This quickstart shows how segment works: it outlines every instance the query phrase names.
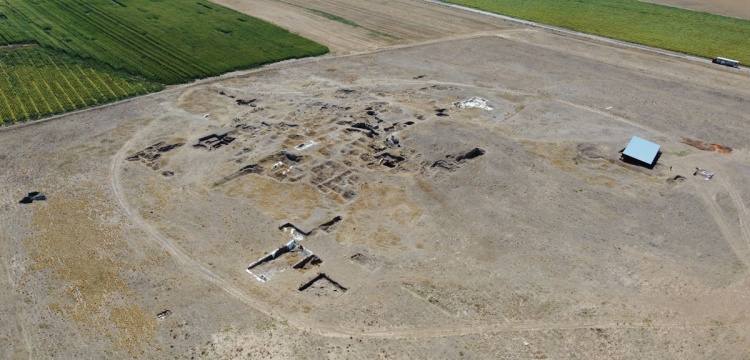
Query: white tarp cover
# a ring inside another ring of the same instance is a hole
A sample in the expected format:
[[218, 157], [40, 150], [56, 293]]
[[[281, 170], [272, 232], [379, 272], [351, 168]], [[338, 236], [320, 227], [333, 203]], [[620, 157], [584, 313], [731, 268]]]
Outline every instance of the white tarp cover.
[[453, 106], [460, 108], [481, 108], [485, 110], [493, 110], [492, 107], [487, 106], [487, 100], [482, 98], [477, 97], [473, 97], [469, 99], [464, 101], [454, 103]]

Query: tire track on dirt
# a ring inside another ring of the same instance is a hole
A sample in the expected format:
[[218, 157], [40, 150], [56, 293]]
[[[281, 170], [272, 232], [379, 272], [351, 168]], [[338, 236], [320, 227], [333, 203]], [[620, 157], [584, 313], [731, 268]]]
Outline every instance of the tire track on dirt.
[[[31, 213], [12, 206], [28, 206], [18, 204], [18, 194], [22, 193], [15, 184], [15, 180], [10, 176], [0, 176], [0, 184], [8, 184], [0, 190], [0, 204], [14, 204], [6, 207], [0, 206], [0, 223], [6, 226], [0, 233], [0, 289], [0, 299], [4, 306], [0, 306], [0, 320], [4, 323], [0, 327], [0, 332], [4, 328], [18, 331], [8, 338], [0, 339], [0, 343], [4, 340], [8, 341], [17, 349], [15, 353], [11, 352], [12, 357], [22, 358], [27, 356], [31, 359], [36, 357], [32, 331], [38, 327], [29, 320], [34, 318], [29, 315], [29, 305], [23, 301], [23, 295], [20, 289], [22, 285], [14, 279], [14, 272], [23, 276], [24, 270], [16, 262], [17, 251], [25, 235], [19, 234], [18, 227], [5, 225], [19, 222], [16, 216], [29, 217]], [[18, 170], [15, 166], [4, 164], [10, 173]], [[0, 349], [1, 354], [10, 349]]]
[[584, 110], [606, 117], [610, 118], [624, 124], [662, 136], [666, 136], [662, 131], [655, 129], [609, 112], [604, 111], [597, 109], [584, 105], [571, 102], [560, 99], [554, 99], [554, 101], [559, 103], [577, 108]]
[[275, 315], [264, 307], [256, 300], [246, 295], [239, 289], [233, 286], [216, 274], [190, 257], [173, 241], [162, 234], [144, 220], [130, 205], [125, 198], [121, 180], [122, 168], [117, 164], [121, 164], [124, 160], [128, 151], [139, 136], [149, 128], [147, 124], [134, 136], [125, 143], [113, 157], [110, 166], [110, 183], [115, 199], [122, 210], [129, 219], [140, 229], [145, 232], [146, 236], [164, 249], [168, 251], [173, 258], [179, 265], [184, 267], [203, 277], [216, 285], [227, 293], [251, 306], [265, 315], [278, 320], [280, 318]]
[[[694, 186], [695, 190], [703, 200], [725, 239], [728, 243], [739, 260], [744, 264], [747, 269], [750, 264], [750, 248], [747, 247], [748, 241], [743, 241], [744, 233], [739, 236], [733, 231], [721, 209], [713, 195], [695, 185]], [[721, 183], [722, 187], [726, 190], [730, 191], [724, 183]]]
[[[563, 321], [542, 323], [526, 322], [511, 323], [492, 325], [453, 326], [414, 332], [408, 329], [393, 331], [376, 331], [359, 334], [376, 338], [434, 338], [483, 334], [490, 334], [508, 332], [529, 332], [559, 330], [606, 329], [641, 329], [646, 328], [650, 329], [709, 328], [716, 327], [716, 323], [683, 323], [675, 322], [653, 323], [649, 325], [633, 324], [625, 320], [621, 322], [571, 322]], [[743, 324], [739, 322], [724, 324], [724, 326], [729, 326]]]
[[[750, 218], [750, 214], [741, 198], [741, 194], [735, 188], [729, 184], [725, 177], [720, 177], [719, 180], [722, 186], [728, 193], [734, 204], [734, 205], [738, 212], [738, 218], [740, 226], [740, 232], [745, 241], [743, 242], [749, 252], [750, 250], [750, 230], [747, 225]], [[724, 169], [718, 162], [714, 161], [714, 165], [720, 169]]]
[[[17, 319], [16, 323], [20, 329], [20, 336], [23, 341], [29, 359], [35, 358], [34, 353], [34, 347], [33, 347], [28, 328], [32, 326], [25, 320], [30, 318], [22, 306], [17, 311], [14, 315], [15, 315]], [[10, 268], [8, 259], [2, 258], [2, 262], [0, 265], [0, 270], [5, 276], [8, 282], [8, 286], [4, 286], [3, 293], [8, 294], [12, 297], [13, 293], [17, 293], [17, 285], [13, 280], [11, 268]], [[2, 298], [7, 298], [7, 295]]]

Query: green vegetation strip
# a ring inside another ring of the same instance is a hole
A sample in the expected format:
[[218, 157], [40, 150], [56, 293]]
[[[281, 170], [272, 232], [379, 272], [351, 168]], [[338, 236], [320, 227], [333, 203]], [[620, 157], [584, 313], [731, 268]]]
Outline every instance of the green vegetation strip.
[[[330, 20], [338, 22], [357, 28], [364, 28], [359, 24], [340, 16], [317, 9], [300, 7], [312, 13]], [[378, 37], [383, 38], [389, 40], [389, 42], [394, 43], [400, 39], [393, 35], [375, 30], [370, 29], [366, 29], [372, 37]]]
[[750, 21], [682, 9], [632, 0], [447, 0], [447, 2], [518, 18], [601, 36], [708, 58], [720, 56], [734, 59], [746, 64], [750, 64]]
[[321, 16], [330, 20], [340, 22], [347, 25], [354, 27], [362, 27], [357, 23], [355, 22], [334, 14], [319, 10], [310, 8], [304, 8], [307, 10], [317, 15]]
[[[157, 90], [168, 84], [183, 83], [236, 70], [245, 69], [283, 60], [325, 54], [329, 49], [273, 25], [206, 1], [155, 0], [0, 0], [0, 122], [9, 123], [42, 117]], [[37, 48], [18, 49], [7, 46], [16, 44], [39, 44]]]

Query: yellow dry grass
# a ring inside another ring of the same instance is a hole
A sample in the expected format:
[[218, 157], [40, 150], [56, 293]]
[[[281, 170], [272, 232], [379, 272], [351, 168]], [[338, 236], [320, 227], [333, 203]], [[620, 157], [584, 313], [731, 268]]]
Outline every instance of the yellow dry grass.
[[[409, 199], [405, 189], [381, 184], [366, 183], [358, 191], [358, 200], [352, 203], [349, 211], [350, 215], [346, 218], [337, 232], [336, 236], [337, 242], [348, 243], [364, 243], [377, 250], [403, 249], [402, 236], [395, 229], [408, 229], [409, 225], [422, 216], [424, 210]], [[376, 219], [372, 214], [378, 214]]]
[[553, 166], [563, 171], [568, 172], [572, 171], [576, 169], [575, 158], [576, 154], [572, 146], [568, 144], [534, 142], [526, 141], [522, 143], [526, 145], [530, 152], [546, 160]]
[[[296, 217], [305, 218], [309, 217], [314, 209], [322, 205], [321, 193], [312, 185], [300, 183], [281, 183], [277, 181], [263, 177], [250, 175], [241, 181], [236, 182], [228, 191], [230, 197], [240, 193], [253, 201], [271, 217], [276, 220], [281, 220], [290, 217], [293, 213]], [[251, 176], [253, 181], [249, 181]]]
[[[50, 309], [64, 316], [68, 316], [85, 330], [105, 335], [120, 349], [132, 351], [153, 337], [155, 322], [153, 316], [148, 316], [136, 305], [132, 303], [133, 292], [121, 276], [121, 271], [136, 271], [136, 266], [123, 260], [123, 254], [128, 251], [122, 238], [120, 226], [111, 220], [117, 217], [114, 210], [99, 202], [94, 202], [82, 189], [75, 195], [51, 196], [46, 203], [38, 204], [32, 220], [33, 233], [23, 242], [31, 256], [32, 264], [30, 270], [40, 272], [49, 272], [50, 279], [63, 285], [55, 288], [61, 289], [57, 295], [58, 302], [49, 305]], [[143, 266], [142, 260], [137, 264]]]

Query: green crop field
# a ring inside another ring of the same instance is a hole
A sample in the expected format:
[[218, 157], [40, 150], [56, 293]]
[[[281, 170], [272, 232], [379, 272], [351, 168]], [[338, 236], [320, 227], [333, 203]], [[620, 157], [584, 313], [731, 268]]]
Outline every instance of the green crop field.
[[528, 20], [606, 37], [709, 58], [718, 56], [732, 58], [746, 64], [750, 62], [750, 21], [631, 0], [445, 0], [447, 2], [488, 11], [513, 17]]
[[[164, 0], [0, 0], [0, 88], [0, 122], [11, 123], [68, 111], [161, 89], [166, 84], [183, 83], [240, 69], [246, 69], [281, 60], [319, 55], [328, 52], [327, 48], [270, 24], [206, 1]], [[15, 44], [35, 44], [39, 46], [19, 49], [7, 46]]]
[[64, 54], [51, 52], [39, 47], [0, 51], [0, 77], [5, 81], [0, 87], [0, 123], [9, 123], [36, 119], [146, 93], [163, 89], [161, 84], [137, 80], [125, 73], [114, 71], [106, 71], [99, 67], [93, 67], [85, 61], [73, 59]]

